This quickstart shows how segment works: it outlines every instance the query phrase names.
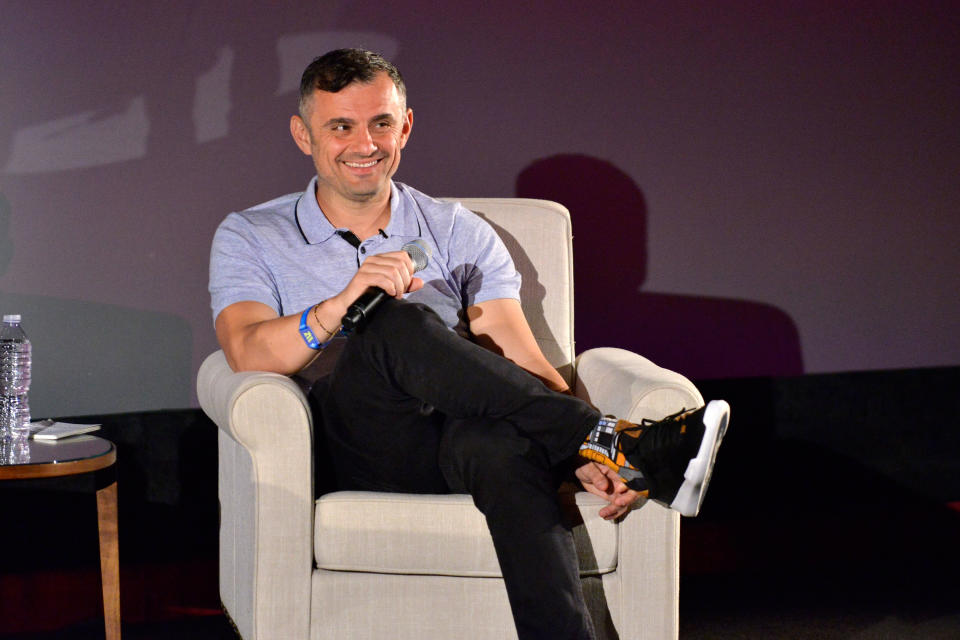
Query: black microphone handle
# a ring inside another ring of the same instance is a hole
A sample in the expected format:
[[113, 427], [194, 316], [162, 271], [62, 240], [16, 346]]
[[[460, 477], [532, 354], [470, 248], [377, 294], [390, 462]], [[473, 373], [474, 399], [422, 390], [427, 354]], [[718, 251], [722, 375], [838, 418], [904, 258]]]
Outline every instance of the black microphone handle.
[[348, 309], [341, 322], [344, 330], [348, 332], [354, 330], [365, 323], [367, 317], [371, 312], [387, 295], [385, 291], [378, 287], [368, 287], [366, 291], [358, 297], [355, 301]]
[[[368, 317], [387, 295], [380, 287], [368, 287], [366, 291], [351, 304], [340, 322], [345, 332], [350, 332], [362, 328]], [[405, 244], [401, 249], [409, 255], [413, 264], [414, 272], [418, 272], [426, 268], [432, 253], [431, 247], [418, 238]]]

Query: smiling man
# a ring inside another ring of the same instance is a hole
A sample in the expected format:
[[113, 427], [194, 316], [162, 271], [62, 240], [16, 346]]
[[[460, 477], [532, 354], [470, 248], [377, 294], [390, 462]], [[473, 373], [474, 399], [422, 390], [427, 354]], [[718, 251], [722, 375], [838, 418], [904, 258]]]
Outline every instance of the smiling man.
[[[441, 202], [393, 179], [414, 121], [400, 71], [376, 53], [349, 49], [330, 52], [309, 64], [301, 81], [299, 114], [291, 117], [290, 130], [297, 147], [312, 158], [316, 173], [304, 192], [287, 195], [227, 217], [216, 232], [211, 255], [210, 289], [217, 336], [232, 369], [296, 374], [310, 364], [334, 337], [349, 306], [371, 286], [388, 294], [363, 327], [346, 339], [330, 372], [317, 380], [309, 392], [318, 449], [326, 451], [338, 489], [433, 493], [469, 493], [488, 522], [520, 638], [593, 638], [595, 633], [582, 594], [571, 533], [564, 527], [557, 500], [556, 471], [577, 459], [576, 475], [586, 489], [610, 502], [600, 513], [609, 520], [624, 516], [640, 495], [656, 499], [689, 516], [698, 513], [729, 413], [722, 400], [657, 423], [638, 425], [602, 417], [597, 410], [569, 394], [566, 383], [541, 352], [518, 303], [520, 278], [504, 245], [490, 226], [460, 205]], [[433, 257], [416, 277], [410, 255], [401, 249], [413, 240], [430, 249]]]

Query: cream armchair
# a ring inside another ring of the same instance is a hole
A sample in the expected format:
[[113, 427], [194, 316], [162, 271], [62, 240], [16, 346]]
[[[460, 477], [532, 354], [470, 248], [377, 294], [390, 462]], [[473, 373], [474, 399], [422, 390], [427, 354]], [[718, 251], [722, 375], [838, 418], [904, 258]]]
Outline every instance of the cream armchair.
[[[468, 496], [341, 492], [314, 497], [312, 461], [313, 427], [307, 401], [297, 383], [281, 375], [258, 372], [233, 373], [219, 351], [206, 358], [197, 377], [200, 406], [219, 427], [220, 591], [224, 607], [245, 640], [392, 639], [503, 639], [517, 637], [486, 522]], [[489, 221], [503, 238], [523, 276], [522, 304], [545, 355], [574, 385], [575, 393], [603, 411], [631, 420], [654, 419], [704, 402], [689, 380], [621, 349], [592, 349], [574, 360], [571, 228], [568, 210], [553, 202], [520, 199], [460, 199], [463, 204]], [[679, 515], [651, 501], [637, 508], [624, 520], [612, 524], [596, 516], [604, 501], [585, 492], [561, 494], [573, 526], [586, 596], [601, 637], [628, 639], [677, 638]]]

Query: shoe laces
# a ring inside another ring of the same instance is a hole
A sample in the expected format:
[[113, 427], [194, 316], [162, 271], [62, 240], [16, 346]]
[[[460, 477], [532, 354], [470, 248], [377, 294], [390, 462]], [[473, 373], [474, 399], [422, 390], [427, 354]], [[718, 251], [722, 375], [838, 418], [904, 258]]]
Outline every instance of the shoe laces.
[[685, 439], [686, 425], [682, 419], [683, 415], [690, 412], [684, 408], [659, 420], [643, 418], [640, 423], [620, 429], [617, 431], [635, 433], [634, 439], [630, 439], [635, 443], [632, 449], [639, 445], [644, 440], [644, 448], [651, 448], [659, 450], [668, 449], [681, 445]]
[[689, 412], [686, 408], [682, 408], [682, 409], [659, 420], [655, 420], [647, 418], [643, 418], [641, 422], [641, 426], [646, 426], [653, 425], [659, 423], [666, 423], [675, 420], [684, 414]]
[[616, 432], [635, 432], [639, 430], [638, 436], [642, 434], [648, 427], [661, 423], [667, 423], [675, 420], [688, 411], [684, 408], [661, 419], [656, 420], [648, 418], [642, 418], [640, 423], [631, 423], [627, 421], [620, 421], [624, 426], [618, 426]]

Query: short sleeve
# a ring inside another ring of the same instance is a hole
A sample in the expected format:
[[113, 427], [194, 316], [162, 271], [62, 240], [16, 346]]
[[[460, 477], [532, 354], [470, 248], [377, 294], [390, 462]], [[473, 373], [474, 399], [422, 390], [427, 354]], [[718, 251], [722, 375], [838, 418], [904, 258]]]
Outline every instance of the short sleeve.
[[474, 213], [460, 206], [457, 211], [452, 236], [453, 240], [450, 251], [453, 264], [463, 264], [461, 288], [465, 308], [488, 300], [504, 298], [520, 299], [521, 278], [506, 247], [491, 225]]
[[212, 244], [210, 260], [209, 289], [214, 321], [224, 308], [237, 302], [246, 301], [259, 302], [271, 307], [281, 316], [282, 312], [278, 286], [264, 260], [262, 249], [252, 228], [243, 216], [232, 214], [221, 223], [215, 234]]

